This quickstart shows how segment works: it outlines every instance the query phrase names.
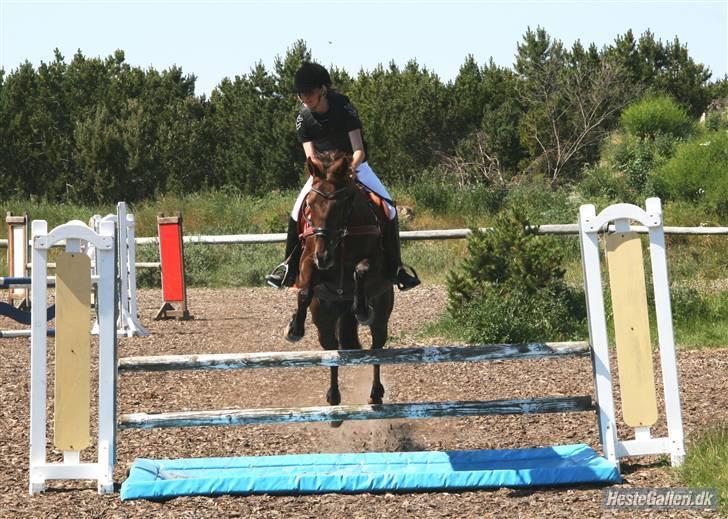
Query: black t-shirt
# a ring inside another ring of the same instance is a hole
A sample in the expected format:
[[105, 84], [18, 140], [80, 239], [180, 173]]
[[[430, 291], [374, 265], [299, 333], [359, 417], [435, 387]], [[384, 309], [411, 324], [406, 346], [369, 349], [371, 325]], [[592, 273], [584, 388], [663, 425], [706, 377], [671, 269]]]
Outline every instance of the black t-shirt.
[[[296, 129], [299, 143], [312, 142], [316, 151], [344, 151], [348, 153], [354, 153], [347, 133], [357, 129], [362, 129], [362, 125], [356, 111], [347, 97], [338, 93], [330, 92], [327, 97], [329, 108], [326, 113], [316, 113], [303, 106], [296, 119]], [[365, 161], [366, 159], [366, 143], [364, 143]]]

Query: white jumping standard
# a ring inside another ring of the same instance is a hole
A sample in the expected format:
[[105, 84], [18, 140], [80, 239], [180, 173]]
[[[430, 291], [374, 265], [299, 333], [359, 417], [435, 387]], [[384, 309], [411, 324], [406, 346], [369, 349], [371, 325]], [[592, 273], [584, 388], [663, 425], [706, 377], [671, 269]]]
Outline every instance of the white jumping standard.
[[[96, 463], [80, 462], [80, 449], [63, 449], [63, 463], [47, 463], [46, 415], [48, 410], [47, 396], [47, 326], [45, 305], [32, 304], [31, 329], [30, 457], [30, 493], [44, 491], [47, 480], [62, 479], [96, 480], [99, 493], [113, 492], [113, 469], [115, 461], [115, 442], [116, 426], [115, 405], [116, 389], [115, 262], [114, 226], [112, 222], [101, 222], [98, 234], [80, 221], [73, 221], [55, 228], [48, 233], [46, 221], [39, 220], [32, 223], [32, 300], [38, 302], [47, 300], [47, 287], [46, 283], [48, 252], [54, 244], [65, 241], [65, 251], [76, 258], [81, 255], [81, 242], [92, 244], [96, 250], [96, 269], [99, 277], [96, 294], [97, 313], [99, 317], [99, 341], [98, 434]], [[59, 411], [58, 398], [66, 389], [89, 379], [81, 373], [74, 373], [61, 379], [56, 371], [55, 408]], [[89, 435], [88, 421], [81, 419], [79, 423], [70, 422], [78, 434]], [[90, 314], [86, 305], [86, 315], [79, 314], [79, 320], [90, 336]], [[56, 430], [66, 419], [55, 417]], [[90, 262], [87, 257], [89, 282], [91, 278]], [[57, 333], [63, 333], [58, 322]], [[86, 438], [81, 443], [88, 443]], [[88, 400], [82, 404], [89, 405]]]
[[[119, 287], [119, 303], [117, 327], [117, 333], [128, 336], [148, 336], [149, 333], [140, 322], [138, 318], [136, 274], [135, 216], [127, 211], [126, 202], [118, 202], [117, 207], [117, 213], [104, 216], [96, 215], [91, 218], [91, 227], [98, 232], [101, 222], [110, 221], [115, 224], [117, 232], [117, 247]], [[95, 253], [92, 245], [87, 250], [88, 255], [93, 258]], [[94, 333], [99, 332], [95, 326]]]
[[[620, 460], [628, 456], [668, 454], [674, 466], [681, 463], [684, 453], [683, 440], [660, 201], [649, 198], [645, 210], [633, 205], [616, 204], [597, 214], [593, 206], [581, 206], [579, 223], [589, 322], [590, 344], [567, 344], [486, 345], [453, 348], [441, 347], [395, 349], [375, 351], [330, 351], [148, 357], [120, 359], [116, 363], [116, 332], [113, 311], [113, 259], [113, 250], [111, 222], [102, 222], [99, 235], [75, 222], [46, 233], [43, 221], [33, 225], [34, 273], [40, 282], [32, 287], [37, 300], [44, 299], [45, 283], [41, 283], [48, 247], [62, 238], [81, 238], [93, 243], [103, 255], [99, 262], [100, 291], [98, 463], [80, 464], [77, 453], [69, 453], [60, 464], [45, 463], [45, 397], [46, 357], [45, 322], [40, 315], [33, 321], [30, 493], [42, 491], [48, 479], [95, 479], [100, 493], [112, 491], [116, 431], [120, 429], [324, 421], [536, 413], [548, 412], [596, 411], [603, 455], [618, 468]], [[591, 352], [597, 406], [592, 405], [590, 396], [561, 397], [469, 402], [428, 402], [276, 409], [237, 409], [150, 414], [138, 413], [116, 417], [116, 385], [119, 372], [207, 369], [214, 370], [256, 368], [477, 361], [537, 358], [584, 354]], [[650, 428], [657, 420], [649, 336], [645, 336], [646, 299], [638, 283], [628, 275], [642, 268], [634, 263], [641, 246], [638, 235], [629, 232], [631, 221], [648, 228], [649, 232], [668, 434], [665, 438], [651, 438]], [[615, 313], [616, 351], [624, 421], [635, 429], [635, 439], [618, 438], [599, 255], [599, 235], [614, 221], [617, 230], [606, 238], [613, 304], [626, 306]], [[611, 284], [626, 286], [632, 291], [629, 299]], [[645, 394], [651, 387], [652, 395]]]

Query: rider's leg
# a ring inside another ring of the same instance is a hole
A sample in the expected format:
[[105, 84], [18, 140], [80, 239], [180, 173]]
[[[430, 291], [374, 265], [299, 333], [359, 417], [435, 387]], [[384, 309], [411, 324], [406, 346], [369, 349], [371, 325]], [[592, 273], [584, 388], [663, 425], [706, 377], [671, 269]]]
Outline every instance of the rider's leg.
[[[387, 268], [386, 275], [402, 290], [407, 290], [415, 287], [421, 283], [414, 269], [410, 268], [412, 274], [408, 273], [401, 260], [401, 246], [399, 236], [399, 223], [396, 208], [391, 204], [385, 201], [389, 207], [389, 221], [385, 228], [383, 243], [387, 259]], [[367, 163], [362, 163], [357, 171], [357, 177], [359, 181], [372, 191], [385, 198], [391, 200], [389, 193]]]
[[312, 185], [312, 180], [310, 177], [299, 194], [293, 209], [289, 217], [286, 242], [285, 256], [283, 262], [274, 269], [266, 278], [267, 283], [273, 287], [280, 288], [293, 286], [298, 275], [301, 252], [298, 233], [298, 218], [302, 204]]
[[399, 222], [396, 214], [393, 219], [389, 221], [385, 228], [383, 239], [383, 243], [387, 259], [387, 275], [397, 285], [400, 290], [404, 291], [418, 286], [421, 282], [413, 268], [409, 267], [411, 274], [407, 271], [401, 259], [401, 247], [399, 235]]
[[267, 283], [273, 287], [280, 288], [293, 286], [298, 275], [301, 250], [298, 233], [298, 224], [294, 219], [289, 217], [286, 241], [285, 256], [284, 261], [280, 264], [265, 278]]

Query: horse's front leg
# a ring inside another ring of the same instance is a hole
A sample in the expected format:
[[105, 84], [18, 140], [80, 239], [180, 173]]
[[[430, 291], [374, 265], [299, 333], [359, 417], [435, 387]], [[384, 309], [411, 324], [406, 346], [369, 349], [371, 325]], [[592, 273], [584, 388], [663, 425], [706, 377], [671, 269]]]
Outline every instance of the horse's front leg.
[[354, 273], [354, 298], [352, 310], [358, 322], [363, 325], [370, 325], [374, 317], [374, 311], [368, 300], [367, 293], [367, 278], [371, 271], [370, 259], [363, 259], [356, 265]]
[[316, 270], [312, 260], [312, 256], [304, 254], [299, 271], [299, 277], [297, 281], [299, 288], [297, 296], [297, 308], [287, 326], [284, 338], [290, 342], [296, 342], [303, 338], [305, 331], [305, 323], [307, 312], [313, 296], [314, 288], [314, 278]]

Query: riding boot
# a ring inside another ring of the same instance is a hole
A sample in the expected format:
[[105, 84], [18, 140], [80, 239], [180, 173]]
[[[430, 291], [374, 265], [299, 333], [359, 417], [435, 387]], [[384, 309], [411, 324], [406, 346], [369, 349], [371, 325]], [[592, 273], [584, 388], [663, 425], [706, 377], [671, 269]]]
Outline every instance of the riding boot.
[[271, 286], [276, 288], [291, 287], [295, 282], [298, 275], [301, 250], [298, 233], [298, 224], [294, 219], [289, 217], [286, 242], [285, 259], [280, 265], [276, 266], [270, 274], [266, 276], [266, 282]]
[[[385, 228], [383, 239], [383, 243], [386, 255], [387, 276], [395, 283], [402, 292], [418, 286], [421, 282], [414, 268], [403, 265], [401, 258], [401, 247], [399, 233], [399, 225], [398, 216], [389, 221]], [[412, 273], [407, 272], [408, 268]]]

